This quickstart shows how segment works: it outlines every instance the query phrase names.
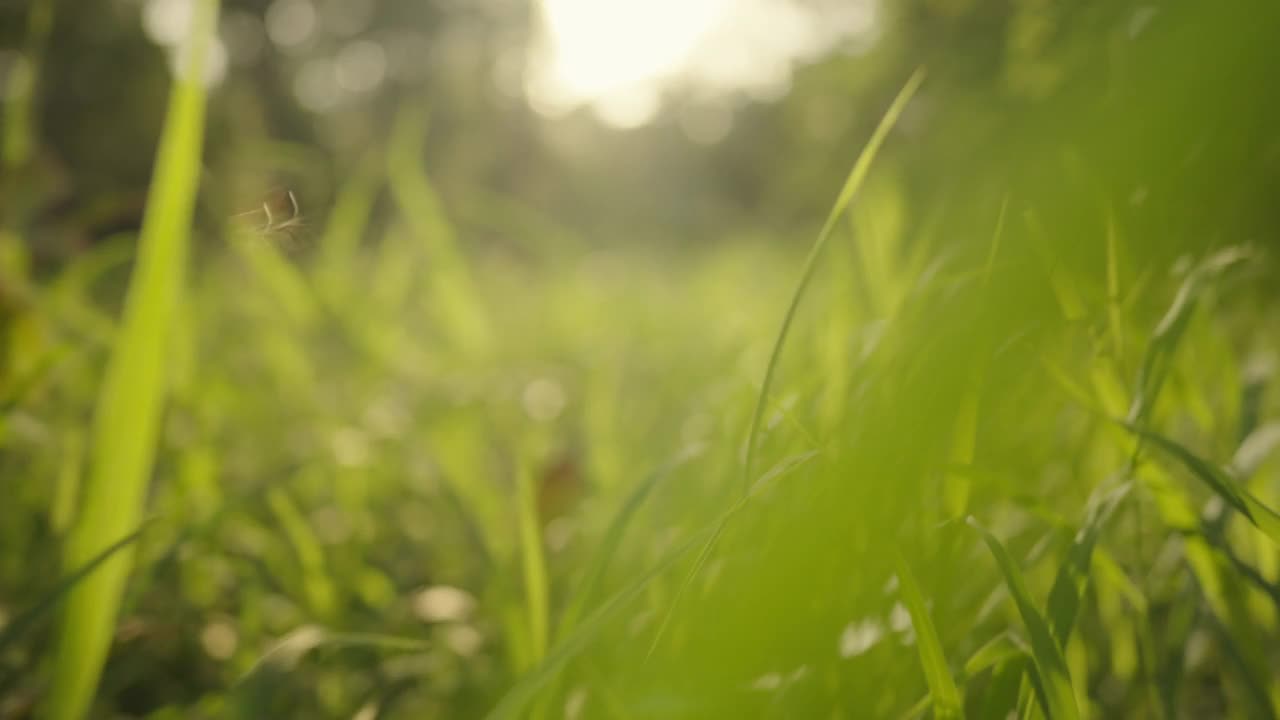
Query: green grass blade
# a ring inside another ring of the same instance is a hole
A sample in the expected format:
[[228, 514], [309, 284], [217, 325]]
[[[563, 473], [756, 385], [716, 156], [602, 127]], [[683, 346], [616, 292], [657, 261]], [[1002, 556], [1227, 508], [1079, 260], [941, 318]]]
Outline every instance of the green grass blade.
[[1225, 502], [1243, 515], [1274, 542], [1280, 544], [1280, 514], [1259, 500], [1243, 487], [1238, 486], [1235, 480], [1225, 471], [1191, 451], [1184, 446], [1161, 434], [1136, 427], [1128, 423], [1123, 423], [1124, 427], [1177, 460], [1197, 478], [1203, 482]]
[[[165, 355], [184, 280], [189, 234], [200, 170], [205, 101], [203, 59], [217, 24], [218, 0], [202, 0], [196, 7], [190, 32], [188, 61], [176, 77], [167, 112], [141, 232], [137, 265], [130, 283], [121, 327], [112, 349], [98, 399], [91, 436], [92, 452], [81, 517], [70, 533], [64, 558], [67, 565], [80, 568], [138, 526], [155, 455], [166, 382]], [[47, 716], [56, 720], [78, 720], [88, 712], [111, 642], [112, 630], [133, 560], [133, 546], [127, 546], [112, 555], [69, 592], [57, 647]]]
[[761, 424], [781, 353], [798, 308], [817, 266], [817, 262], [837, 223], [866, 179], [873, 161], [891, 130], [896, 124], [903, 111], [924, 80], [925, 73], [922, 67], [911, 76], [893, 101], [855, 162], [805, 261], [799, 280], [774, 343], [754, 409], [746, 443], [742, 485], [742, 494], [747, 494], [751, 485], [754, 459]]
[[62, 579], [35, 604], [15, 617], [0, 630], [0, 656], [3, 656], [11, 644], [33, 629], [36, 623], [58, 606], [67, 594], [114, 554], [130, 545], [139, 539], [145, 529], [145, 524], [106, 548], [84, 565]]
[[[981, 646], [964, 662], [962, 680], [967, 681], [975, 677], [989, 668], [996, 668], [996, 674], [1002, 674], [1009, 663], [1016, 663], [1018, 667], [1018, 676], [1017, 680], [1021, 679], [1022, 663], [1030, 661], [1031, 657], [1028, 649], [1021, 639], [1009, 632], [1002, 632]], [[902, 720], [923, 717], [932, 703], [932, 693], [928, 693], [902, 715]], [[1001, 719], [1016, 704], [1017, 682], [1015, 682], [1013, 690], [1014, 696], [1006, 706], [1006, 712], [1001, 714]]]
[[1031, 669], [1032, 661], [1030, 657], [1024, 654], [998, 667], [988, 683], [981, 703], [978, 708], [976, 717], [980, 720], [1007, 720], [1017, 706], [1023, 678]]
[[426, 652], [432, 648], [427, 643], [412, 639], [378, 634], [333, 632], [321, 627], [308, 625], [296, 629], [272, 645], [232, 687], [229, 698], [234, 712], [232, 716], [252, 720], [267, 717], [275, 717], [289, 711], [287, 699], [280, 697], [280, 687], [288, 673], [292, 672], [305, 656], [322, 647], [337, 648], [357, 648], [395, 652]]
[[16, 60], [8, 78], [4, 108], [3, 134], [0, 138], [0, 165], [7, 169], [23, 167], [35, 153], [38, 138], [33, 122], [38, 116], [36, 87], [39, 82], [39, 74], [54, 22], [54, 0], [36, 0], [28, 5], [26, 51]]
[[943, 649], [919, 586], [905, 558], [899, 553], [896, 559], [901, 596], [910, 614], [916, 637], [916, 641], [926, 680], [930, 690], [935, 718], [939, 720], [962, 717], [962, 700], [947, 663]]
[[1051, 720], [1076, 720], [1079, 716], [1075, 695], [1064, 655], [1054, 638], [1049, 625], [1033, 603], [1020, 570], [1014, 560], [996, 537], [971, 517], [968, 524], [979, 532], [998, 564], [1028, 632], [1034, 661], [1040, 680], [1039, 696], [1046, 715]]
[[427, 259], [433, 301], [439, 310], [438, 320], [462, 347], [478, 351], [487, 348], [492, 340], [490, 320], [481, 302], [465, 257], [460, 249], [454, 230], [445, 214], [443, 203], [421, 165], [428, 114], [422, 108], [408, 107], [397, 118], [388, 148], [387, 167], [390, 190], [409, 227], [420, 242]]
[[693, 565], [685, 575], [664, 615], [663, 620], [653, 638], [646, 655], [646, 659], [652, 657], [669, 627], [677, 609], [696, 578], [705, 566], [733, 516], [749, 502], [763, 491], [769, 482], [795, 469], [817, 455], [817, 451], [810, 451], [783, 460], [773, 469], [763, 475], [760, 481], [753, 485], [749, 494], [742, 497], [718, 520], [713, 531], [700, 549]]
[[689, 551], [703, 542], [721, 526], [717, 524], [689, 536], [656, 565], [644, 573], [628, 586], [613, 595], [590, 614], [559, 642], [538, 667], [520, 679], [498, 702], [486, 717], [489, 720], [505, 720], [521, 717], [523, 709], [534, 696], [555, 677], [557, 672], [589, 644], [609, 620], [629, 602], [646, 590], [652, 582]]
[[534, 479], [528, 467], [523, 462], [517, 470], [517, 508], [525, 600], [530, 636], [531, 660], [536, 664], [545, 657], [549, 638], [549, 584]]
[[634, 488], [612, 519], [604, 537], [580, 588], [564, 612], [556, 631], [557, 637], [561, 637], [572, 630], [602, 582], [609, 564], [617, 550], [631, 520], [660, 481], [666, 477], [687, 458], [683, 456], [666, 466], [654, 471]]
[[1082, 528], [1077, 533], [1069, 550], [1066, 560], [1060, 568], [1049, 595], [1048, 612], [1052, 632], [1060, 648], [1065, 648], [1076, 619], [1079, 607], [1090, 579], [1093, 551], [1102, 529], [1128, 494], [1132, 485], [1126, 483], [1092, 499]]
[[965, 677], [972, 678], [987, 669], [1004, 663], [1019, 657], [1030, 657], [1027, 649], [1021, 640], [1008, 632], [1002, 632], [978, 648], [966, 661], [963, 668]]

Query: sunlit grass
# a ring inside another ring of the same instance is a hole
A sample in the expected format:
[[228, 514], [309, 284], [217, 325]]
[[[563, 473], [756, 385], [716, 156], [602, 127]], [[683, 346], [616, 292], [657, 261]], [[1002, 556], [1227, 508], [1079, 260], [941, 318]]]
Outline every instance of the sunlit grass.
[[[119, 329], [116, 334], [95, 409], [88, 473], [79, 507], [67, 537], [64, 567], [76, 571], [135, 530], [141, 521], [160, 434], [160, 421], [169, 377], [168, 348], [183, 296], [190, 230], [199, 175], [203, 136], [205, 95], [202, 58], [216, 29], [217, 0], [202, 0], [192, 22], [188, 63], [175, 79], [155, 168], [155, 175], [139, 240], [138, 258]], [[83, 718], [91, 706], [101, 669], [108, 655], [120, 606], [133, 562], [134, 548], [130, 544], [111, 555], [67, 594], [46, 715], [54, 720]]]
[[[1280, 691], [1274, 647], [1280, 632], [1275, 399], [1252, 399], [1273, 380], [1264, 359], [1280, 351], [1271, 257], [1230, 240], [1193, 252], [1177, 267], [1136, 268], [1122, 216], [1098, 217], [1098, 235], [1045, 227], [1038, 197], [1014, 186], [979, 209], [972, 228], [938, 209], [917, 207], [894, 168], [895, 124], [923, 77], [917, 73], [887, 108], [804, 258], [778, 238], [734, 238], [708, 249], [596, 248], [558, 238], [539, 253], [471, 245], [432, 180], [421, 109], [403, 110], [384, 147], [371, 148], [323, 212], [310, 245], [295, 253], [253, 227], [216, 238], [187, 282], [184, 245], [199, 149], [200, 88], [178, 83], [125, 312], [118, 322], [93, 296], [99, 277], [130, 259], [128, 242], [110, 242], [78, 258], [35, 293], [38, 316], [55, 330], [34, 392], [5, 397], [6, 444], [45, 480], [9, 512], [68, 532], [62, 576], [39, 579], [0, 631], [0, 687], [36, 699], [54, 717], [83, 717], [105, 660], [100, 714], [126, 713], [139, 685], [156, 690], [156, 717], [1039, 717], [1175, 716], [1184, 707], [1227, 717], [1273, 716]], [[46, 686], [40, 620], [65, 597], [65, 613]], [[61, 421], [55, 445], [19, 433], [32, 415]], [[509, 207], [504, 226], [550, 238], [556, 231]], [[1067, 241], [1088, 245], [1096, 262], [1065, 263]], [[77, 423], [96, 393], [97, 407], [89, 434]], [[385, 192], [389, 222], [370, 222]], [[149, 507], [161, 520], [133, 535]], [[93, 360], [112, 358], [100, 379]]]

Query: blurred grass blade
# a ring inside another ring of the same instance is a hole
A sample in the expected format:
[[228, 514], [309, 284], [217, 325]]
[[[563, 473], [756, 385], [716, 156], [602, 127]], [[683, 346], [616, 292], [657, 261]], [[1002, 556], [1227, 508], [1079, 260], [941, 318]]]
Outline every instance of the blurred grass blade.
[[1234, 455], [1230, 465], [1233, 475], [1240, 478], [1248, 478], [1258, 471], [1261, 467], [1280, 445], [1280, 422], [1273, 421], [1262, 425], [1252, 430], [1244, 439]]
[[[167, 378], [165, 356], [184, 280], [189, 234], [199, 176], [205, 109], [204, 58], [216, 28], [218, 0], [200, 0], [193, 11], [185, 63], [178, 69], [167, 111], [139, 241], [138, 261], [128, 289], [122, 321], [101, 385], [91, 435], [92, 451], [81, 516], [68, 537], [64, 560], [68, 567], [82, 567], [138, 526], [154, 460]], [[77, 720], [87, 714], [111, 643], [112, 631], [133, 559], [133, 546], [125, 545], [70, 591], [56, 651], [47, 717], [57, 720]]]
[[[964, 663], [962, 679], [968, 681], [990, 668], [997, 668], [997, 674], [1001, 673], [1006, 665], [1015, 661], [1018, 667], [1019, 679], [1022, 671], [1022, 662], [1030, 662], [1030, 653], [1022, 640], [1009, 632], [1002, 632], [978, 648]], [[933, 693], [929, 693], [901, 716], [902, 720], [923, 717], [932, 703]], [[1005, 708], [1014, 707], [1018, 685], [1014, 682], [1014, 696]]]
[[987, 669], [1004, 663], [1019, 657], [1030, 657], [1029, 652], [1022, 640], [1016, 637], [1009, 632], [1002, 632], [978, 648], [966, 661], [963, 668], [965, 678], [972, 678]]
[[1243, 515], [1274, 542], [1280, 544], [1280, 514], [1261, 502], [1246, 489], [1237, 485], [1236, 481], [1223, 470], [1192, 452], [1184, 446], [1161, 434], [1123, 423], [1124, 427], [1176, 459], [1197, 478], [1203, 482], [1225, 502]]
[[8, 622], [0, 631], [0, 658], [4, 655], [10, 645], [32, 629], [38, 621], [55, 608], [71, 590], [111, 556], [138, 540], [145, 528], [145, 524], [106, 548], [84, 565], [62, 579], [35, 604]]
[[353, 174], [340, 189], [333, 207], [329, 214], [320, 243], [321, 258], [327, 279], [336, 284], [348, 278], [361, 243], [361, 237], [369, 223], [379, 188], [385, 176], [383, 166], [378, 155], [370, 152], [363, 156]]
[[235, 717], [251, 720], [278, 716], [280, 712], [290, 712], [287, 699], [279, 697], [283, 677], [294, 670], [304, 657], [320, 647], [347, 647], [406, 652], [425, 652], [432, 648], [426, 643], [411, 639], [375, 634], [333, 632], [318, 626], [308, 625], [293, 630], [264, 653], [231, 689], [230, 698]]
[[1190, 272], [1180, 287], [1173, 302], [1154, 330], [1143, 359], [1133, 402], [1126, 420], [1130, 424], [1140, 427], [1145, 427], [1156, 397], [1164, 383], [1172, 357], [1208, 283], [1230, 267], [1248, 258], [1250, 254], [1246, 249], [1233, 247], [1222, 250], [1208, 258]]
[[727, 511], [721, 516], [714, 529], [700, 550], [693, 564], [678, 587], [650, 644], [646, 658], [652, 657], [671, 623], [678, 607], [695, 580], [705, 566], [733, 516], [749, 502], [761, 494], [770, 482], [802, 465], [818, 455], [817, 451], [809, 451], [791, 457], [785, 458], [753, 485], [750, 494], [743, 496]]
[[801, 274], [773, 346], [758, 395], [746, 441], [742, 486], [744, 496], [749, 491], [752, 481], [752, 471], [760, 427], [781, 353], [798, 308], [817, 266], [817, 262], [837, 223], [866, 179], [872, 163], [891, 130], [896, 124], [903, 111], [924, 80], [924, 68], [916, 70], [896, 96], [854, 164], [805, 261]]
[[521, 462], [517, 470], [517, 509], [525, 601], [530, 638], [531, 660], [536, 665], [546, 656], [549, 639], [549, 583], [534, 478], [526, 463]]
[[553, 679], [560, 668], [584, 649], [601, 630], [609, 619], [630, 601], [646, 590], [650, 584], [680, 558], [720, 528], [718, 524], [693, 534], [681, 543], [657, 564], [641, 575], [632, 583], [613, 595], [583, 620], [556, 645], [539, 666], [516, 682], [485, 717], [489, 720], [504, 720], [523, 717], [522, 710], [537, 692]]
[[1044, 617], [1036, 608], [1032, 601], [1022, 574], [1013, 559], [997, 538], [970, 516], [969, 525], [979, 532], [998, 564], [1028, 632], [1034, 661], [1040, 680], [1039, 697], [1046, 715], [1051, 720], [1075, 720], [1080, 717], [1065, 658]]
[[655, 487], [677, 467], [687, 460], [687, 456], [682, 456], [667, 465], [654, 471], [634, 488], [610, 522], [604, 537], [580, 588], [564, 612], [556, 632], [557, 639], [570, 632], [602, 582], [608, 567], [621, 542], [629, 523]]
[[483, 308], [464, 255], [459, 248], [453, 227], [445, 216], [443, 204], [422, 166], [427, 114], [422, 108], [408, 107], [398, 115], [388, 148], [387, 163], [390, 190], [406, 221], [425, 251], [433, 302], [436, 307], [436, 318], [464, 349], [479, 351], [487, 348], [492, 340], [490, 322]]
[[1012, 714], [1011, 709], [1016, 707], [1022, 683], [1022, 678], [1031, 671], [1033, 662], [1030, 656], [1024, 654], [998, 667], [986, 686], [982, 702], [979, 707], [976, 718], [980, 720], [1007, 720]]
[[5, 169], [13, 169], [23, 167], [33, 157], [38, 139], [32, 121], [37, 119], [37, 91], [40, 69], [54, 22], [54, 0], [35, 0], [28, 5], [26, 46], [8, 71], [5, 90], [3, 134], [0, 138], [0, 162]]
[[[533, 671], [521, 678], [502, 698], [486, 718], [493, 720], [521, 717], [523, 708], [544, 687], [553, 680], [560, 668], [585, 648], [612, 615], [637, 596], [673, 564], [695, 547], [700, 547], [699, 555], [672, 602], [673, 609], [684, 590], [688, 587], [734, 515], [744, 507], [754, 495], [739, 499], [714, 522], [692, 534], [674, 548], [659, 562], [630, 585], [615, 593], [564, 636]], [[651, 655], [671, 618], [670, 609], [656, 633], [649, 650]], [[793, 469], [802, 463], [792, 463], [788, 469]]]
[[943, 649], [919, 586], [905, 558], [898, 552], [896, 560], [901, 596], [909, 611], [916, 636], [917, 645], [926, 680], [930, 690], [935, 718], [939, 720], [962, 717], [961, 697], [947, 664]]
[[1091, 575], [1093, 551], [1102, 528], [1110, 518], [1130, 491], [1131, 485], [1126, 482], [1118, 487], [1091, 499], [1083, 526], [1076, 534], [1065, 561], [1059, 569], [1049, 596], [1048, 611], [1052, 633], [1061, 648], [1066, 647]]

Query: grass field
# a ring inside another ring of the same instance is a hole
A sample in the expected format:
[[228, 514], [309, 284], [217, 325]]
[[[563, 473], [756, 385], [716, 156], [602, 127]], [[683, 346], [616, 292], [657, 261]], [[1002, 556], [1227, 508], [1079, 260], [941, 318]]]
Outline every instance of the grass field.
[[[5, 487], [0, 529], [0, 717], [303, 718], [455, 718], [1274, 717], [1280, 704], [1280, 461], [1280, 411], [1271, 385], [1280, 344], [1275, 257], [1237, 238], [1211, 238], [1172, 262], [1156, 261], [1105, 203], [1074, 207], [1089, 228], [1068, 247], [1046, 237], [1040, 207], [1013, 191], [974, 210], [990, 220], [982, 236], [951, 237], [946, 223], [921, 222], [889, 159], [895, 120], [924, 76], [913, 76], [860, 153], [845, 148], [852, 170], [807, 256], [775, 238], [741, 238], [695, 250], [534, 244], [474, 250], [419, 165], [417, 122], [403, 121], [367, 174], [354, 174], [300, 243], [273, 218], [250, 217], [191, 240], [205, 100], [195, 68], [175, 85], [141, 235], [110, 238], [45, 276], [26, 272], [22, 236], [6, 234], [0, 440]], [[374, 196], [391, 198], [394, 220], [371, 239]], [[109, 290], [128, 279], [123, 302]]]

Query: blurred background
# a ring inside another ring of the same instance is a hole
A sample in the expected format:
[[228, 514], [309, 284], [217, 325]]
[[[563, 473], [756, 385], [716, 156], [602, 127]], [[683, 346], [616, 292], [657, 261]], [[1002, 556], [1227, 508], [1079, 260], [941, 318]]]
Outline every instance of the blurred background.
[[[187, 286], [162, 374], [169, 390], [138, 556], [91, 717], [481, 717], [496, 707], [534, 718], [897, 717], [928, 693], [889, 545], [916, 566], [953, 665], [1017, 619], [986, 551], [950, 522], [972, 511], [1009, 537], [1042, 600], [1096, 485], [1138, 452], [1097, 417], [1097, 405], [1122, 415], [1146, 370], [1148, 341], [1192, 267], [1228, 247], [1250, 247], [1248, 278], [1193, 329], [1157, 420], [1225, 458], [1272, 412], [1277, 325], [1274, 254], [1280, 221], [1280, 4], [1263, 0], [223, 0], [205, 79], [210, 98]], [[92, 460], [91, 418], [130, 274], [171, 82], [193, 15], [193, 0], [0, 0], [0, 410], [0, 626], [49, 596]], [[1230, 613], [1195, 592], [1181, 557], [1184, 518], [1149, 496], [1120, 527], [1069, 659], [1086, 716], [1245, 717], [1278, 699], [1274, 604], [1252, 586]], [[893, 127], [851, 212], [841, 217], [762, 411], [753, 483], [780, 477], [700, 561], [694, 551], [739, 495], [747, 434], [778, 331], [814, 236], [886, 108], [919, 67], [927, 78]], [[31, 717], [46, 696], [54, 622], [0, 640], [0, 717]], [[966, 707], [973, 715], [1004, 676], [987, 669]], [[1272, 545], [1247, 545], [1268, 579], [1279, 573]], [[941, 491], [958, 465], [973, 471], [962, 492]]]
[[[930, 88], [899, 125], [895, 172], [911, 195], [965, 205], [964, 187], [1012, 182], [1102, 184], [1176, 228], [1177, 204], [1159, 185], [1176, 177], [1198, 177], [1206, 201], [1237, 193], [1216, 178], [1252, 154], [1275, 158], [1274, 138], [1264, 138], [1274, 101], [1268, 87], [1270, 10], [1265, 3], [1229, 2], [1211, 12], [1182, 3], [937, 0], [618, 2], [413, 2], [283, 0], [277, 3], [225, 2], [208, 80], [213, 94], [201, 203], [207, 227], [258, 206], [268, 194], [292, 190], [302, 213], [315, 222], [331, 208], [338, 184], [386, 142], [396, 117], [415, 112], [412, 131], [425, 135], [421, 158], [470, 244], [480, 247], [536, 244], [530, 225], [597, 245], [640, 243], [703, 245], [752, 232], [807, 237], [886, 102], [917, 66], [929, 67]], [[173, 59], [191, 13], [187, 0], [116, 1], [60, 12], [53, 1], [4, 3], [0, 67], [9, 109], [7, 162], [24, 172], [6, 174], [5, 215], [11, 224], [55, 226], [34, 249], [42, 260], [56, 263], [97, 238], [138, 224]], [[40, 74], [32, 98], [22, 99], [33, 67]]]

